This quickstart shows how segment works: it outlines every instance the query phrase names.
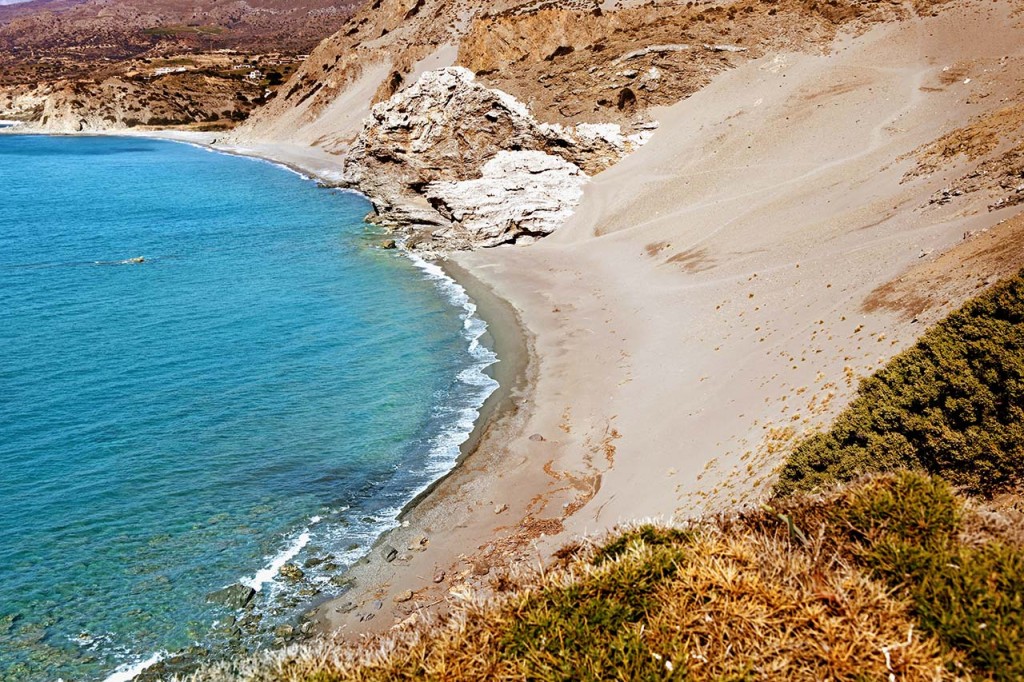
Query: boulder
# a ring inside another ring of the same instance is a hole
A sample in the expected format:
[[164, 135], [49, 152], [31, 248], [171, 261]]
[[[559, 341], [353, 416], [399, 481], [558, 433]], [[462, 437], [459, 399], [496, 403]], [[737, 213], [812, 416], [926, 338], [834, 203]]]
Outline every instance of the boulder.
[[418, 237], [405, 241], [405, 248], [436, 253], [531, 240], [555, 230], [577, 205], [588, 176], [607, 168], [651, 136], [648, 131], [626, 136], [618, 124], [582, 124], [571, 126], [538, 122], [525, 104], [506, 92], [479, 84], [471, 71], [458, 66], [423, 73], [416, 82], [375, 106], [345, 161], [345, 182], [367, 194], [374, 206], [373, 222]]
[[239, 609], [243, 608], [254, 598], [256, 591], [254, 588], [244, 585], [236, 583], [210, 593], [205, 596], [208, 602], [221, 604], [233, 609]]
[[301, 580], [305, 577], [305, 572], [296, 564], [292, 563], [283, 565], [278, 571], [279, 575], [288, 580], [293, 582]]
[[454, 182], [437, 182], [427, 185], [423, 193], [434, 207], [453, 223], [450, 227], [435, 231], [431, 237], [455, 244], [465, 243], [480, 247], [491, 247], [507, 243], [523, 243], [551, 233], [570, 215], [582, 195], [582, 188], [588, 178], [579, 167], [557, 156], [540, 151], [500, 151], [481, 168], [481, 178]]

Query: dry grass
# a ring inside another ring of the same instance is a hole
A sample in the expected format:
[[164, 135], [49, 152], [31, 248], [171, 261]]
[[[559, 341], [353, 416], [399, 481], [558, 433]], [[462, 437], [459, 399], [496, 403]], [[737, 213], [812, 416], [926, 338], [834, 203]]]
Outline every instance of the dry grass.
[[683, 659], [676, 662], [688, 670], [687, 680], [744, 679], [831, 680], [884, 679], [891, 672], [903, 680], [955, 679], [948, 671], [950, 661], [932, 638], [921, 637], [905, 602], [892, 597], [890, 590], [830, 553], [820, 535], [807, 548], [796, 550], [787, 539], [759, 533], [704, 533], [692, 544], [692, 558], [665, 592], [665, 608], [651, 621], [651, 650], [671, 650]]
[[[190, 678], [196, 682], [220, 682], [224, 680], [312, 682], [419, 679], [447, 680], [590, 679], [649, 680], [940, 680], [990, 676], [1013, 679], [1013, 638], [1019, 636], [1020, 612], [1012, 586], [1002, 590], [1001, 604], [966, 605], [956, 618], [936, 621], [926, 611], [971, 583], [969, 571], [951, 578], [943, 564], [891, 564], [885, 550], [903, 541], [905, 557], [925, 552], [946, 563], [953, 554], [965, 562], [998, 555], [999, 561], [980, 561], [995, 592], [1021, 578], [1020, 551], [1020, 516], [977, 506], [953, 494], [945, 482], [919, 474], [902, 474], [863, 481], [827, 496], [780, 501], [777, 508], [737, 517], [720, 517], [683, 529], [647, 525], [625, 530], [598, 547], [577, 545], [563, 553], [558, 569], [513, 577], [511, 591], [491, 601], [462, 598], [449, 618], [409, 624], [357, 646], [321, 641], [204, 670]], [[987, 659], [964, 647], [974, 636], [986, 637], [990, 627], [1004, 639], [976, 645], [998, 653]]]

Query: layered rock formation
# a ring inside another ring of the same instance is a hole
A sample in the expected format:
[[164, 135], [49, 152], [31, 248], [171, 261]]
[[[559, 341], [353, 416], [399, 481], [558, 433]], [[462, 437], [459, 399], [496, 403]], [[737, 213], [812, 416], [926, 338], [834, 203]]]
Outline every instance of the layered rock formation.
[[121, 130], [144, 126], [164, 127], [202, 122], [227, 124], [244, 118], [263, 98], [264, 92], [258, 83], [200, 73], [180, 73], [153, 80], [112, 77], [99, 82], [62, 82], [46, 85], [16, 100], [12, 97], [10, 105], [20, 104], [21, 111], [27, 111], [32, 128], [52, 133], [67, 133], [104, 130]]
[[369, 196], [376, 209], [375, 221], [411, 234], [408, 245], [422, 250], [437, 251], [496, 245], [545, 235], [553, 231], [575, 206], [587, 176], [605, 169], [648, 138], [646, 131], [624, 137], [618, 124], [566, 126], [539, 122], [522, 102], [501, 91], [483, 86], [468, 69], [454, 67], [425, 72], [414, 84], [376, 105], [346, 160], [346, 180]]

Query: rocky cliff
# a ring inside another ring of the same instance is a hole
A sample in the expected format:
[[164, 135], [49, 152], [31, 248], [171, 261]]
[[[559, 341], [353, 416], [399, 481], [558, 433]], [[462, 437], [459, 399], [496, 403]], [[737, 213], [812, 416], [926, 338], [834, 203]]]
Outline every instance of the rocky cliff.
[[338, 28], [360, 0], [254, 0], [250, 2], [211, 0], [33, 0], [12, 5], [0, 5], [0, 118], [16, 118], [43, 132], [68, 132], [133, 128], [141, 125], [166, 126], [201, 125], [229, 128], [244, 118], [294, 70], [300, 56]]
[[582, 184], [646, 140], [654, 126], [650, 111], [690, 96], [722, 71], [777, 51], [826, 51], [840, 30], [857, 31], [872, 23], [935, 12], [942, 3], [922, 0], [911, 3], [850, 0], [734, 0], [726, 2], [622, 2], [485, 0], [369, 0], [334, 34], [322, 41], [277, 93], [243, 95], [242, 99], [214, 78], [196, 76], [170, 94], [122, 78], [50, 88], [42, 98], [19, 92], [18, 107], [34, 101], [36, 119], [50, 130], [72, 131], [140, 124], [165, 125], [191, 121], [248, 120], [228, 137], [236, 143], [271, 142], [314, 146], [338, 156], [348, 183], [366, 193], [375, 205], [375, 221], [408, 234], [408, 245], [433, 252], [529, 241], [552, 231], [574, 206]]

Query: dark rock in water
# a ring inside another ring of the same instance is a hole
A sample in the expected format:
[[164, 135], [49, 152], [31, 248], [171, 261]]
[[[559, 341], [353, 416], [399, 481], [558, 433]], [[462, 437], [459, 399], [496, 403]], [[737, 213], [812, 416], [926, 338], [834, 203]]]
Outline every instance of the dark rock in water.
[[177, 677], [183, 678], [197, 670], [209, 657], [210, 651], [204, 648], [195, 646], [180, 651], [143, 670], [134, 678], [133, 682], [160, 682]]
[[303, 564], [303, 568], [313, 568], [326, 562], [330, 562], [334, 559], [333, 555], [329, 554], [325, 556], [312, 556], [306, 559]]
[[281, 624], [276, 627], [273, 632], [274, 635], [283, 639], [291, 638], [295, 634], [295, 630], [293, 626], [289, 624]]
[[389, 545], [385, 545], [382, 549], [382, 553], [384, 557], [386, 562], [392, 562], [396, 558], [398, 554], [398, 550], [393, 547]]
[[238, 623], [239, 626], [249, 631], [256, 630], [264, 615], [256, 613], [258, 614], [250, 614], [246, 616], [240, 621]]
[[321, 566], [322, 570], [329, 573], [337, 571], [340, 567], [340, 565], [332, 561], [328, 561]]
[[210, 593], [206, 595], [206, 601], [214, 603], [218, 603], [234, 609], [240, 609], [245, 607], [252, 600], [256, 593], [256, 589], [237, 583]]
[[381, 248], [387, 250], [396, 249], [397, 247], [396, 241], [393, 239], [387, 239], [382, 241], [380, 245]]
[[283, 577], [291, 581], [297, 581], [304, 578], [305, 574], [299, 566], [295, 564], [286, 564], [279, 569], [279, 574]]

